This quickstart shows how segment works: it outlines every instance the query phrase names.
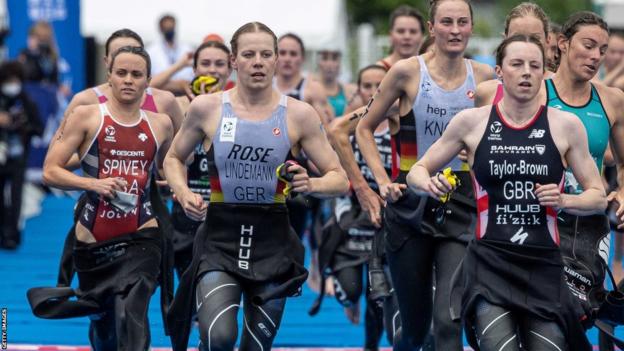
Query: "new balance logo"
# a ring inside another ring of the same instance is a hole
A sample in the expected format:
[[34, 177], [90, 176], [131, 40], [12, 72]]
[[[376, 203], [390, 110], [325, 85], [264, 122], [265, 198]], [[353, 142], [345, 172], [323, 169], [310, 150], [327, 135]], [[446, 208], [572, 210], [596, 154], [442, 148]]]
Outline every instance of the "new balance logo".
[[530, 139], [535, 138], [541, 138], [544, 136], [545, 130], [541, 129], [533, 129], [530, 134], [528, 138]]
[[529, 234], [528, 233], [524, 231], [523, 227], [521, 227], [512, 237], [510, 240], [513, 243], [515, 243], [519, 242], [519, 245], [523, 245], [524, 241], [528, 238]]

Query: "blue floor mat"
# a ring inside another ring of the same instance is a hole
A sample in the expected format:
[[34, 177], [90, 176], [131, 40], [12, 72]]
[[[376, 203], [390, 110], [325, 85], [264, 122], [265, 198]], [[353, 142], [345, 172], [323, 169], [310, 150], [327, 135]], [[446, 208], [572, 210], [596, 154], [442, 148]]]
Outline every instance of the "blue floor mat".
[[[88, 345], [87, 331], [88, 319], [83, 318], [60, 320], [44, 320], [33, 316], [26, 300], [26, 289], [38, 286], [53, 286], [56, 281], [58, 262], [66, 233], [71, 224], [73, 200], [69, 198], [57, 198], [49, 196], [44, 201], [42, 214], [28, 221], [24, 233], [21, 247], [13, 252], [0, 250], [0, 272], [2, 273], [0, 281], [0, 307], [7, 308], [7, 336], [9, 344], [80, 345]], [[361, 322], [359, 326], [351, 325], [345, 318], [342, 307], [332, 298], [327, 298], [320, 313], [314, 317], [308, 316], [307, 311], [317, 295], [305, 286], [302, 296], [288, 300], [285, 314], [274, 345], [288, 347], [304, 346], [313, 347], [360, 347], [363, 343], [363, 327]], [[163, 334], [157, 292], [151, 302], [149, 314], [152, 333], [152, 345], [156, 347], [170, 346], [169, 339]], [[198, 332], [194, 329], [189, 346], [196, 346], [198, 341]], [[589, 333], [594, 344], [596, 343], [596, 333], [592, 329]], [[624, 337], [624, 332], [617, 332], [620, 336]], [[382, 346], [388, 345], [384, 338]]]

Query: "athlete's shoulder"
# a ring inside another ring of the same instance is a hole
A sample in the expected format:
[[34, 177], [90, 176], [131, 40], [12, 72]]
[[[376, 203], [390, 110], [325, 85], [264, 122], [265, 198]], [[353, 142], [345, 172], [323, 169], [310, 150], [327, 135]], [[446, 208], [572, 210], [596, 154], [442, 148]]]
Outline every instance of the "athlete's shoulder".
[[624, 102], [624, 93], [621, 89], [614, 87], [610, 87], [601, 82], [592, 82], [597, 92], [603, 103], [607, 103], [615, 107], [619, 107], [623, 106]]
[[482, 82], [478, 84], [476, 89], [475, 96], [476, 106], [482, 106], [486, 104], [491, 104], [496, 94], [498, 87], [501, 83], [498, 79], [491, 79]]
[[549, 117], [549, 120], [557, 121], [556, 125], [559, 125], [563, 127], [569, 126], [570, 127], [579, 127], [584, 128], [584, 127], [580, 119], [574, 114], [570, 112], [558, 109], [553, 107], [547, 106], [547, 113]]
[[79, 106], [95, 104], [99, 102], [96, 94], [92, 87], [75, 94], [68, 105], [72, 108]]
[[163, 113], [159, 113], [146, 110], [142, 110], [146, 113], [146, 115], [150, 122], [156, 123], [161, 127], [169, 128], [172, 127], [172, 122], [168, 115]]
[[175, 103], [175, 96], [169, 91], [151, 87], [150, 89], [155, 101], [160, 104], [164, 104]]
[[315, 117], [312, 120], [316, 121], [316, 119], [320, 120], [318, 113], [309, 103], [292, 98], [287, 96], [288, 117], [296, 124], [305, 122], [310, 121], [310, 117]]
[[460, 122], [470, 124], [480, 121], [484, 119], [484, 117], [488, 117], [492, 109], [492, 104], [484, 105], [484, 106], [465, 109], [459, 112], [453, 117], [452, 121], [457, 120]]
[[74, 128], [88, 127], [91, 125], [99, 124], [100, 118], [101, 113], [100, 112], [99, 104], [89, 104], [87, 105], [78, 105], [71, 111], [67, 117], [67, 124]]
[[318, 97], [320, 96], [325, 97], [326, 94], [322, 85], [318, 80], [309, 78], [306, 78], [305, 88], [306, 96], [311, 96]]
[[490, 80], [495, 77], [493, 68], [489, 65], [478, 62], [471, 59], [469, 61], [472, 65], [476, 80], [478, 83]]
[[417, 57], [413, 56], [408, 58], [402, 59], [398, 61], [390, 68], [389, 73], [391, 72], [399, 76], [407, 76], [419, 73], [420, 67], [420, 63]]
[[223, 96], [223, 92], [217, 92], [219, 93], [207, 94], [203, 94], [195, 97], [191, 102], [188, 109], [201, 110], [206, 112], [210, 112], [210, 110], [220, 106], [222, 103]]

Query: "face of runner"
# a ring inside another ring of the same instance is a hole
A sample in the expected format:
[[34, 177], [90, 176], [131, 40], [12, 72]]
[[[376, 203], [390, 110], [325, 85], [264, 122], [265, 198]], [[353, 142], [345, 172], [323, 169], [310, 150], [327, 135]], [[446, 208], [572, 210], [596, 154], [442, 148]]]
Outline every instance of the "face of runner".
[[557, 47], [557, 40], [558, 42], [557, 34], [552, 31], [548, 33], [548, 46], [546, 46], [547, 52], [547, 57], [548, 61], [553, 63], [557, 61], [558, 54]]
[[363, 102], [369, 102], [371, 98], [378, 88], [382, 80], [386, 73], [383, 69], [368, 69], [361, 74], [360, 83], [358, 87], [358, 91]]
[[279, 55], [278, 62], [278, 74], [285, 76], [293, 76], [300, 72], [303, 61], [303, 59], [301, 47], [297, 41], [290, 37], [286, 37], [278, 42], [278, 51]]
[[227, 53], [218, 48], [212, 47], [206, 47], [198, 54], [197, 65], [194, 69], [195, 76], [203, 76], [208, 75], [219, 79], [219, 84], [221, 90], [226, 83], [231, 71], [231, 70], [228, 64], [229, 57]]
[[277, 63], [277, 56], [274, 50], [274, 44], [273, 37], [267, 33], [263, 32], [251, 32], [242, 34], [238, 39], [238, 52], [232, 63], [232, 67], [237, 70], [238, 83], [250, 89], [265, 89], [271, 87]]
[[616, 67], [624, 58], [624, 37], [617, 35], [611, 35], [609, 39], [608, 46], [605, 57], [604, 64], [606, 69], [610, 71]]
[[562, 60], [567, 60], [567, 65], [572, 74], [581, 80], [588, 81], [594, 77], [605, 57], [608, 45], [608, 35], [605, 30], [596, 25], [582, 25], [578, 30], [570, 39], [559, 42], [559, 47], [562, 52]]
[[335, 78], [339, 75], [340, 69], [340, 62], [341, 56], [340, 52], [336, 51], [321, 51], [318, 55], [318, 60], [319, 72], [324, 80], [330, 80]]
[[415, 17], [409, 16], [400, 16], [395, 19], [393, 27], [390, 31], [390, 40], [394, 51], [398, 53], [401, 58], [406, 58], [417, 55], [421, 43], [423, 39], [423, 35], [419, 21]]
[[542, 22], [537, 18], [533, 16], [526, 16], [524, 17], [517, 17], [511, 20], [509, 24], [508, 32], [507, 36], [510, 37], [517, 34], [523, 34], [529, 36], [533, 36], [539, 39], [543, 46], [548, 48], [547, 43], [547, 39], [545, 36], [545, 31]]
[[502, 79], [505, 90], [505, 96], [509, 96], [520, 101], [525, 102], [535, 98], [539, 92], [544, 75], [543, 58], [542, 53], [538, 46], [532, 43], [522, 42], [512, 42], [505, 48], [505, 55], [502, 61], [502, 66], [496, 66], [496, 72], [500, 79]]
[[456, 54], [463, 55], [468, 43], [468, 41], [472, 33], [472, 24], [469, 5], [463, 1], [443, 1], [438, 6], [435, 16], [435, 23], [429, 22], [429, 31], [435, 38], [436, 51], [439, 50], [448, 54]]
[[118, 37], [113, 40], [109, 43], [109, 47], [108, 54], [104, 59], [105, 69], [108, 71], [109, 64], [112, 60], [112, 55], [120, 48], [126, 46], [141, 47], [140, 43], [136, 39], [127, 37]]
[[148, 85], [149, 81], [147, 74], [147, 65], [145, 60], [141, 56], [130, 53], [121, 53], [115, 58], [108, 80], [112, 90], [113, 96], [119, 101], [123, 103], [132, 103], [138, 101], [142, 98], [144, 92]]

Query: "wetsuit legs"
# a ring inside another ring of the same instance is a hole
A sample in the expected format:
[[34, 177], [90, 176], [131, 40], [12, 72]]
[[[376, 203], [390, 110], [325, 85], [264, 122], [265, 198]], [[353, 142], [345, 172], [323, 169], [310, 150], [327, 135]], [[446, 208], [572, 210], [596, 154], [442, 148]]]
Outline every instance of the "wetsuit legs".
[[390, 270], [395, 293], [397, 297], [401, 321], [401, 332], [393, 346], [393, 350], [417, 350], [421, 348], [430, 327], [432, 311], [432, 303], [426, 303], [432, 300], [432, 270], [434, 254], [434, 240], [431, 236], [417, 235], [409, 238], [397, 251], [387, 250], [387, 260]]
[[150, 298], [153, 294], [155, 289], [155, 285], [144, 280], [139, 280], [125, 295], [117, 294], [112, 299], [112, 305], [109, 311], [100, 316], [93, 317], [91, 323], [89, 331], [89, 336], [92, 346], [95, 351], [106, 351], [110, 350], [133, 351], [148, 350], [150, 345], [150, 328], [147, 315]]
[[285, 298], [270, 300], [259, 306], [251, 302], [250, 298], [246, 295], [244, 300], [245, 304], [244, 309], [244, 331], [242, 334], [239, 351], [259, 351], [270, 350], [280, 324], [284, 309], [286, 300]]
[[[238, 333], [237, 326], [237, 315], [243, 290], [242, 286], [235, 278], [224, 272], [214, 271], [205, 274], [199, 281], [196, 292], [196, 306], [197, 304], [200, 336], [200, 344], [199, 349], [202, 351], [233, 350], [236, 342]], [[279, 299], [271, 300], [260, 306], [253, 304], [245, 293], [243, 333], [239, 350], [243, 351], [252, 350], [270, 350], [272, 344], [280, 324], [286, 299]]]
[[356, 265], [358, 266], [346, 267], [334, 273], [334, 290], [336, 298], [341, 305], [345, 307], [350, 307], [357, 304], [362, 293], [362, 283], [363, 265]]
[[237, 339], [237, 314], [240, 304], [242, 289], [236, 279], [224, 272], [214, 271], [205, 274], [200, 280], [196, 289], [196, 299], [197, 315], [199, 324], [200, 340], [199, 350], [206, 351], [210, 351], [233, 350]]
[[[511, 351], [520, 350], [519, 344], [522, 343], [524, 350], [560, 351], [567, 350], [565, 338], [561, 329], [555, 322], [551, 321], [543, 320], [534, 316], [516, 316], [510, 311], [502, 307], [491, 304], [484, 299], [480, 299], [476, 305], [476, 330], [481, 351], [500, 350]], [[520, 329], [515, 317], [519, 317]], [[518, 329], [521, 335], [516, 334]]]
[[466, 247], [463, 243], [451, 240], [441, 240], [437, 239], [435, 254], [435, 285], [433, 317], [433, 326], [435, 345], [435, 350], [463, 350], [462, 331], [462, 326], [460, 321], [452, 321], [450, 313], [450, 287], [452, 276], [465, 254]]

